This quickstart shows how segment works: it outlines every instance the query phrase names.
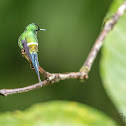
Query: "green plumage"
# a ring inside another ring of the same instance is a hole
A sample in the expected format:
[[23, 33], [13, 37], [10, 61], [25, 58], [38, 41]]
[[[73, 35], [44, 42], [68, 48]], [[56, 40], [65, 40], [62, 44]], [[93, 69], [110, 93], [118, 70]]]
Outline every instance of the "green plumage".
[[37, 31], [39, 31], [39, 27], [35, 24], [33, 23], [31, 24], [30, 24], [27, 26], [25, 30], [21, 35], [18, 40], [18, 44], [21, 49], [23, 48], [23, 46], [21, 40], [26, 40], [27, 43], [31, 42], [35, 42], [38, 43], [37, 36]]
[[39, 29], [38, 25], [37, 25], [33, 23], [31, 24], [30, 24], [26, 27], [25, 31], [21, 34], [18, 40], [18, 44], [21, 49], [22, 53], [22, 56], [26, 58], [30, 63], [32, 67], [33, 68], [34, 68], [38, 76], [39, 82], [41, 82], [40, 76], [39, 73], [39, 67], [38, 56], [37, 51], [38, 53], [38, 44], [37, 35], [37, 31], [42, 30], [46, 31], [44, 30], [46, 29]]

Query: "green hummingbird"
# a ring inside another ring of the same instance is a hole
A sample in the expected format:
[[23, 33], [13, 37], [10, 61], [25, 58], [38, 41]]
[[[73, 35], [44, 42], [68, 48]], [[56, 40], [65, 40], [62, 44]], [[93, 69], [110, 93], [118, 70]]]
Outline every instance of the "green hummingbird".
[[22, 55], [24, 57], [30, 62], [31, 67], [35, 69], [36, 73], [37, 73], [39, 82], [41, 82], [39, 71], [39, 67], [38, 54], [37, 55], [38, 51], [38, 44], [37, 35], [37, 31], [41, 30], [46, 31], [46, 29], [40, 29], [38, 25], [34, 23], [33, 23], [31, 24], [30, 24], [26, 27], [24, 31], [20, 36], [18, 40], [18, 44], [21, 49]]

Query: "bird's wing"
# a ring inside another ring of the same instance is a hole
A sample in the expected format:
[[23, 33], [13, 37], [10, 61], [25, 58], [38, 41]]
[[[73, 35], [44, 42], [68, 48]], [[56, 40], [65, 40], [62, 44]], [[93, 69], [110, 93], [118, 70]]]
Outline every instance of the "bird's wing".
[[24, 57], [30, 62], [30, 67], [33, 69], [34, 68], [31, 60], [31, 56], [29, 50], [29, 46], [28, 48], [26, 40], [21, 40], [23, 46], [23, 50], [25, 54], [24, 53]]
[[38, 76], [39, 82], [41, 82], [40, 76], [39, 73], [39, 65], [37, 52], [35, 52], [31, 54], [30, 54], [29, 50], [29, 46], [27, 44], [26, 40], [23, 40], [21, 41], [25, 52], [26, 52], [26, 56], [27, 55], [29, 59], [27, 60], [29, 60], [31, 64], [34, 68]]
[[27, 56], [30, 58], [30, 57], [29, 46], [28, 48], [26, 40], [21, 40], [24, 50], [25, 51]]

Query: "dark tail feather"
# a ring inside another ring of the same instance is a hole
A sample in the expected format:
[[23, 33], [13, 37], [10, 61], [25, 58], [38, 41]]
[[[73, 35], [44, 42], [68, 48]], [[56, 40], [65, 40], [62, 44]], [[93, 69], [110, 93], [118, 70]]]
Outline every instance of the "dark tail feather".
[[34, 68], [38, 76], [38, 79], [40, 83], [41, 81], [39, 71], [39, 65], [38, 58], [38, 54], [36, 53], [32, 53], [31, 55], [30, 53], [30, 58], [32, 62]]

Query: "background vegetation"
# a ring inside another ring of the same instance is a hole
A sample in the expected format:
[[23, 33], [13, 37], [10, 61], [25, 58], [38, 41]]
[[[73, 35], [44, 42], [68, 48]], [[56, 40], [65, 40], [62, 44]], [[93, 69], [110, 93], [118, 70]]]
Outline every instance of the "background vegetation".
[[[48, 30], [46, 32], [38, 31], [39, 51], [39, 57], [40, 65], [46, 70], [50, 72], [63, 72], [78, 71], [86, 58], [94, 42], [100, 31], [103, 20], [112, 1], [113, 0], [95, 0], [95, 2], [92, 0], [65, 0], [61, 1], [57, 0], [50, 1], [46, 0], [24, 0], [20, 1], [12, 0], [1, 0], [0, 3], [1, 12], [0, 15], [0, 26], [1, 30], [0, 39], [1, 44], [0, 49], [1, 51], [0, 56], [1, 60], [0, 65], [0, 88], [12, 88], [21, 87], [36, 83], [38, 81], [36, 73], [29, 67], [29, 63], [21, 57], [21, 52], [17, 44], [18, 38], [28, 24], [33, 23], [37, 23], [41, 28], [45, 28]], [[23, 110], [28, 108], [32, 105], [37, 103], [55, 100], [61, 100], [76, 101], [90, 106], [102, 111], [119, 122], [118, 116], [118, 112], [106, 93], [103, 87], [99, 73], [99, 67], [100, 53], [96, 59], [89, 75], [89, 80], [82, 83], [77, 80], [69, 80], [63, 81], [53, 85], [41, 88], [41, 89], [25, 93], [9, 96], [5, 98], [1, 96], [0, 99], [0, 111], [4, 112], [16, 110]]]

